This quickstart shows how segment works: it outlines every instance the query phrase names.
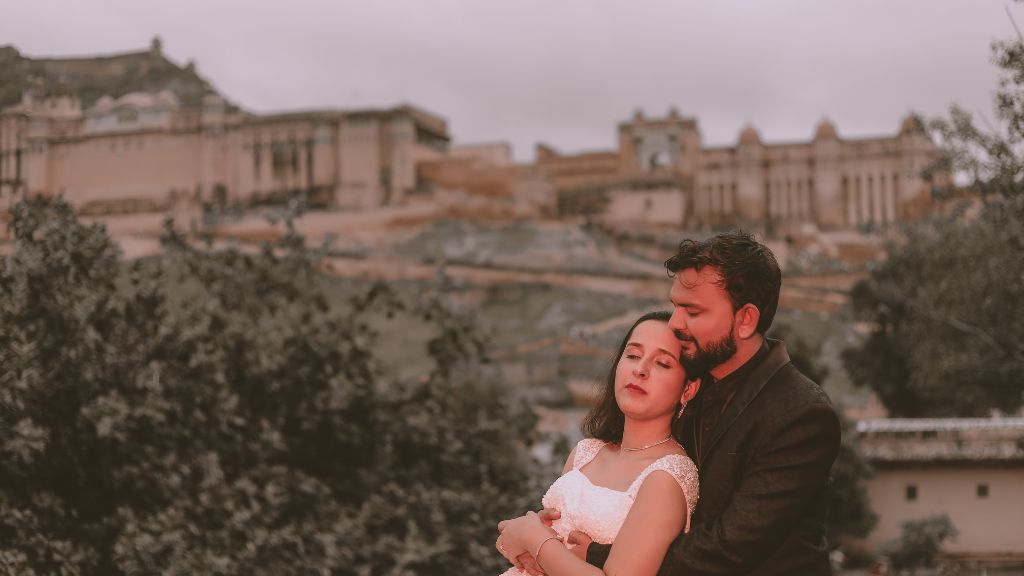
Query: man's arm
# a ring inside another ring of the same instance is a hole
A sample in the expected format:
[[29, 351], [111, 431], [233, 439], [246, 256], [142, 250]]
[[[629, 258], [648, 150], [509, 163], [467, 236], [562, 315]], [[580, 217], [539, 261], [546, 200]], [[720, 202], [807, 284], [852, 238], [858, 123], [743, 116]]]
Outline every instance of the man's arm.
[[606, 562], [611, 549], [611, 544], [604, 544], [592, 543], [587, 547], [586, 554], [586, 561], [590, 564], [602, 568]]
[[826, 488], [829, 472], [838, 452], [841, 436], [839, 421], [833, 409], [825, 403], [807, 408], [768, 431], [762, 444], [756, 447], [750, 465], [730, 503], [721, 516], [713, 522], [695, 526], [691, 532], [676, 540], [670, 548], [660, 574], [730, 574], [745, 573], [763, 562], [796, 528], [807, 507]]

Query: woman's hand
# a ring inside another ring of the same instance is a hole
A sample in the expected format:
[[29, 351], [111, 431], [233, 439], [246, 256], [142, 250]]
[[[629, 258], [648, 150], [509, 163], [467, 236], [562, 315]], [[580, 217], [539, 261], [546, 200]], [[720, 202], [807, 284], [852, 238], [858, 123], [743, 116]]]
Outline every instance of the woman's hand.
[[528, 544], [539, 537], [544, 538], [554, 534], [552, 530], [543, 524], [539, 516], [534, 512], [531, 511], [526, 514], [517, 518], [500, 523], [499, 528], [506, 542], [514, 543], [528, 549]]
[[510, 559], [513, 564], [522, 569], [521, 561], [524, 553], [532, 560], [532, 556], [535, 552], [535, 548], [548, 538], [556, 535], [554, 531], [544, 523], [536, 513], [531, 511], [524, 515], [517, 518], [500, 522], [499, 527], [501, 534], [497, 544], [504, 548], [503, 556]]
[[518, 559], [524, 556], [528, 557], [529, 554], [523, 546], [517, 542], [513, 542], [506, 536], [505, 531], [511, 520], [504, 520], [498, 523], [498, 540], [495, 541], [495, 546], [505, 559], [511, 564], [522, 571], [522, 565]]
[[[497, 550], [517, 568], [533, 576], [544, 576], [544, 572], [538, 567], [532, 555], [535, 551], [524, 546], [525, 542], [518, 540], [514, 542], [510, 539], [513, 535], [520, 534], [520, 529], [525, 527], [531, 536], [536, 530], [536, 524], [526, 517], [535, 514], [531, 512], [516, 519], [500, 521], [498, 525], [499, 532], [504, 532], [509, 525], [515, 520], [521, 521], [515, 530], [507, 534], [500, 534], [495, 546]], [[561, 517], [558, 510], [553, 508], [545, 508], [535, 515], [546, 529], [536, 534], [542, 540], [556, 534], [550, 528], [553, 522]]]

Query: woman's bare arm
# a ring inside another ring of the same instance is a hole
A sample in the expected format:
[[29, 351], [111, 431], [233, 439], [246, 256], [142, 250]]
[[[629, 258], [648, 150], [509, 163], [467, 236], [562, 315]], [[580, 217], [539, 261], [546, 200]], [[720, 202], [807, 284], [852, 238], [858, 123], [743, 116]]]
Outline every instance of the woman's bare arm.
[[668, 548], [685, 526], [688, 508], [685, 495], [679, 483], [667, 471], [655, 470], [645, 479], [629, 512], [613, 543], [604, 570], [605, 574], [617, 576], [655, 576], [659, 570]]

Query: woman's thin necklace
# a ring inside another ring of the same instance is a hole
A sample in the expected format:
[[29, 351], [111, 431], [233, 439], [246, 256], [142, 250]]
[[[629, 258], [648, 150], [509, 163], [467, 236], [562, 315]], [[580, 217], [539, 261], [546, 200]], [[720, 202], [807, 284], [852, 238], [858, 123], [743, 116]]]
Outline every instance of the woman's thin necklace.
[[673, 436], [669, 435], [669, 436], [659, 441], [639, 447], [635, 447], [631, 448], [621, 447], [621, 450], [625, 452], [639, 451], [643, 450], [663, 444], [671, 440]]

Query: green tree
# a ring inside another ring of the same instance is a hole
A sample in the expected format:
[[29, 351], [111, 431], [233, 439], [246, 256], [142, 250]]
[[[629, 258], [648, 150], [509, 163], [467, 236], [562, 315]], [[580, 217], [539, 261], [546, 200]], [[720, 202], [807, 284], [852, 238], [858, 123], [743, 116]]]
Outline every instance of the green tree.
[[[1024, 41], [1001, 42], [994, 45], [995, 60], [1004, 72], [996, 93], [995, 121], [982, 128], [971, 114], [954, 105], [948, 118], [931, 121], [931, 131], [946, 152], [937, 171], [951, 171], [969, 182], [966, 187], [976, 200], [945, 215], [937, 215], [909, 227], [902, 239], [889, 245], [888, 258], [851, 292], [854, 312], [872, 327], [863, 342], [844, 353], [844, 364], [855, 382], [871, 387], [894, 416], [984, 416], [994, 409], [1010, 414], [1020, 409], [1024, 396], [1019, 374], [1024, 370], [1024, 318], [1019, 307], [1024, 300], [1024, 98]], [[949, 188], [937, 192], [948, 197]]]
[[[347, 301], [338, 298], [333, 280], [318, 272], [316, 255], [302, 249], [301, 237], [289, 236], [284, 250], [265, 249], [261, 254], [194, 249], [172, 231], [161, 256], [145, 261], [121, 262], [115, 245], [101, 227], [81, 225], [67, 204], [38, 201], [16, 205], [11, 226], [15, 249], [0, 266], [0, 560], [0, 572], [14, 574], [445, 574], [454, 570], [498, 573], [503, 562], [493, 549], [496, 520], [537, 506], [542, 483], [524, 449], [533, 426], [532, 413], [487, 372], [485, 346], [468, 319], [434, 298], [409, 298], [381, 284]], [[385, 326], [428, 325], [427, 337], [405, 351], [387, 352]], [[424, 358], [416, 378], [398, 377], [394, 367]]]
[[943, 514], [912, 521], [904, 522], [901, 526], [901, 535], [900, 539], [887, 545], [886, 552], [892, 564], [893, 568], [900, 571], [905, 570], [915, 573], [917, 568], [933, 567], [937, 560], [944, 542], [955, 538], [958, 532], [947, 515]]
[[839, 452], [831, 472], [827, 505], [826, 530], [829, 544], [834, 547], [842, 546], [846, 540], [867, 537], [877, 523], [878, 518], [872, 509], [866, 483], [873, 475], [873, 470], [858, 446], [852, 423], [841, 415], [843, 427], [843, 437]]

